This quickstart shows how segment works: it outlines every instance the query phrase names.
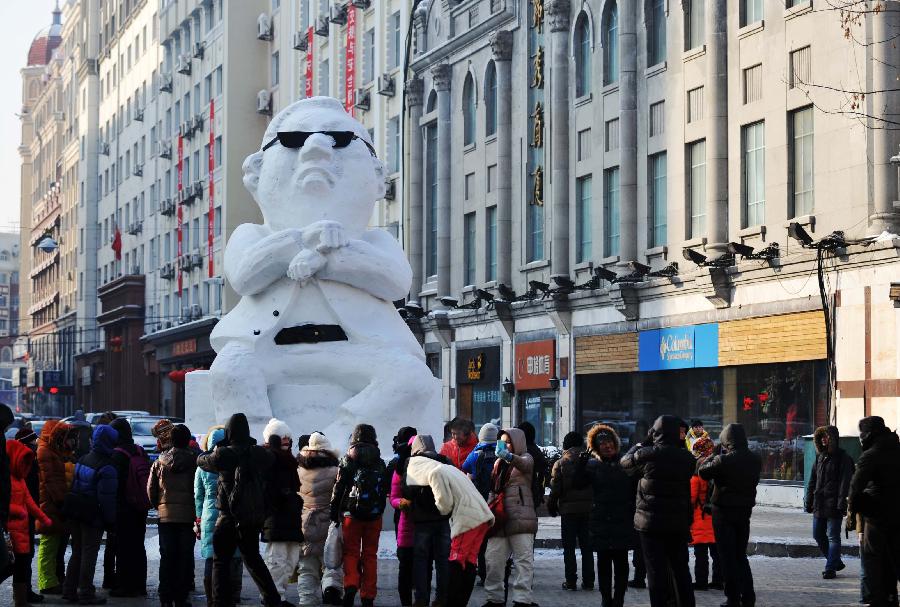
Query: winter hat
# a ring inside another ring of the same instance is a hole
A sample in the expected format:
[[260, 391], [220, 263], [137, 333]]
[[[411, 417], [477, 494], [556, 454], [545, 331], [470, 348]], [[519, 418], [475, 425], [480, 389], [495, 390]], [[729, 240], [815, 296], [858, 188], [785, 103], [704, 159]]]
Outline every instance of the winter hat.
[[337, 457], [338, 454], [326, 436], [319, 432], [315, 432], [309, 436], [309, 443], [306, 448], [310, 451], [317, 451], [330, 453]]
[[478, 438], [479, 442], [487, 443], [496, 442], [499, 432], [499, 428], [495, 425], [489, 422], [483, 425], [479, 431]]
[[413, 427], [406, 426], [400, 428], [393, 439], [393, 448], [395, 452], [400, 448], [407, 446], [410, 438], [415, 436], [418, 434], [417, 429]]
[[293, 434], [289, 426], [283, 421], [276, 418], [272, 418], [265, 427], [263, 431], [263, 441], [268, 445], [270, 437], [274, 435], [279, 437], [282, 439], [286, 438], [291, 439], [293, 438]]
[[173, 447], [184, 449], [188, 447], [192, 438], [192, 435], [188, 427], [183, 424], [178, 424], [173, 427], [170, 435]]
[[119, 417], [111, 421], [109, 425], [117, 431], [119, 436], [119, 444], [122, 445], [134, 444], [132, 429], [127, 419]]
[[582, 435], [578, 432], [573, 431], [566, 434], [563, 441], [563, 450], [567, 450], [571, 448], [578, 447], [582, 447], [584, 444], [584, 439]]
[[151, 431], [152, 435], [157, 439], [159, 452], [171, 448], [172, 444], [171, 435], [175, 425], [168, 419], [164, 419], [158, 421], [153, 427]]
[[14, 437], [16, 441], [27, 445], [36, 441], [38, 437], [30, 427], [24, 427], [19, 429]]
[[706, 458], [713, 453], [714, 447], [713, 441], [708, 437], [701, 437], [694, 442], [691, 448], [693, 455], [698, 459]]

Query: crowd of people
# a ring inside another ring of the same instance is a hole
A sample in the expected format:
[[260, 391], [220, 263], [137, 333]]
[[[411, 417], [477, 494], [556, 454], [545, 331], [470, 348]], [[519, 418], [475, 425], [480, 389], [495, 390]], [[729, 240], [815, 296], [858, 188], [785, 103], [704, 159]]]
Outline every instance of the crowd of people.
[[[0, 447], [0, 521], [9, 549], [0, 541], [0, 581], [12, 576], [14, 607], [41, 603], [48, 594], [86, 606], [108, 601], [93, 586], [99, 551], [105, 535], [102, 584], [110, 598], [146, 596], [148, 580], [145, 540], [148, 512], [157, 511], [160, 555], [157, 594], [163, 607], [186, 607], [195, 585], [195, 548], [204, 560], [202, 581], [208, 605], [230, 607], [240, 602], [245, 567], [264, 605], [352, 605], [372, 606], [378, 593], [378, 549], [388, 503], [393, 509], [399, 603], [404, 606], [465, 607], [477, 582], [484, 586], [485, 607], [534, 606], [534, 548], [540, 507], [561, 520], [565, 591], [599, 589], [601, 607], [623, 607], [628, 587], [647, 587], [652, 607], [695, 605], [695, 591], [724, 590], [726, 607], [753, 607], [756, 600], [747, 547], [761, 465], [740, 424], [726, 424], [716, 444], [699, 421], [664, 415], [625, 452], [613, 426], [596, 423], [585, 437], [574, 431], [564, 437], [562, 457], [550, 467], [529, 423], [502, 429], [488, 422], [479, 429], [462, 417], [448, 423], [440, 449], [433, 438], [410, 427], [400, 428], [392, 442], [393, 457], [384, 462], [374, 427], [360, 423], [353, 431], [346, 454], [339, 454], [322, 432], [297, 436], [285, 422], [272, 418], [257, 445], [243, 413], [197, 437], [184, 425], [162, 420], [153, 428], [159, 456], [154, 462], [133, 440], [128, 420], [106, 416], [84, 441], [84, 428], [49, 420], [38, 437], [26, 427]], [[817, 453], [806, 495], [806, 510], [813, 514], [813, 533], [827, 561], [823, 579], [833, 579], [842, 568], [840, 535], [843, 519], [861, 535], [863, 600], [874, 606], [896, 604], [900, 557], [900, 528], [892, 511], [900, 496], [900, 440], [877, 416], [859, 421], [862, 455], [856, 463], [840, 448], [836, 427], [823, 427], [814, 434]], [[0, 430], [13, 422], [8, 408], [0, 406]], [[38, 593], [34, 589], [31, 563], [36, 552]], [[693, 576], [688, 565], [691, 545], [695, 556]]]

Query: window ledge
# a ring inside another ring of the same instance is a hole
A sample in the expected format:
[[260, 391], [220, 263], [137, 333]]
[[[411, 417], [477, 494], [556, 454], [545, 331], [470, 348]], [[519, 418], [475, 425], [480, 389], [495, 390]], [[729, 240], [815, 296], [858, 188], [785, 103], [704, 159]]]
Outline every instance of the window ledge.
[[802, 226], [809, 226], [813, 232], [815, 229], [816, 219], [815, 215], [809, 214], [795, 217], [789, 220], [782, 225], [785, 229], [789, 228], [790, 224], [795, 222], [800, 224]]
[[587, 94], [577, 98], [574, 103], [574, 107], [579, 107], [588, 104], [592, 101], [592, 93], [587, 93]]
[[661, 257], [665, 257], [668, 252], [668, 248], [665, 244], [661, 246], [653, 247], [646, 250], [645, 254], [648, 260], [652, 258]]
[[607, 266], [616, 264], [620, 262], [620, 256], [614, 255], [600, 259], [598, 265], [603, 266]]
[[497, 136], [496, 132], [486, 137], [485, 142], [485, 144], [490, 144], [496, 142], [497, 138]]
[[520, 271], [525, 272], [541, 269], [550, 266], [550, 260], [536, 260], [528, 263], [520, 267]]
[[589, 261], [584, 261], [574, 265], [573, 270], [577, 272], [589, 271], [593, 269], [593, 262]]
[[682, 56], [682, 59], [685, 63], [705, 55], [706, 53], [706, 44], [690, 49], [684, 52]]
[[605, 96], [609, 95], [618, 91], [619, 87], [619, 82], [613, 82], [604, 86], [601, 90], [601, 95]]
[[467, 154], [476, 149], [476, 145], [474, 142], [464, 146], [463, 151], [464, 154]]
[[475, 284], [470, 284], [465, 286], [461, 289], [461, 293], [464, 294], [473, 293], [476, 288]]
[[645, 71], [645, 77], [649, 78], [665, 72], [667, 68], [667, 63], [668, 62], [664, 61], [648, 67]]
[[745, 228], [738, 231], [738, 235], [741, 239], [750, 238], [758, 236], [764, 238], [767, 232], [767, 228], [766, 225], [758, 225]]
[[763, 31], [765, 27], [765, 20], [760, 20], [749, 24], [743, 27], [739, 28], [738, 33], [738, 39], [742, 39]]
[[704, 247], [707, 243], [707, 237], [699, 237], [686, 240], [682, 243], [682, 248], [695, 248]]
[[812, 11], [812, 0], [804, 0], [784, 10], [784, 20], [789, 20]]

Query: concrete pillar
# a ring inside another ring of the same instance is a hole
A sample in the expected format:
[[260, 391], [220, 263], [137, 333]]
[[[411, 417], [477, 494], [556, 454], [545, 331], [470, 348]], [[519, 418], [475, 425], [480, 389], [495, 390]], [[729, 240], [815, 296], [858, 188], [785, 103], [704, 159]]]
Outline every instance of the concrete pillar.
[[426, 3], [422, 3], [415, 11], [413, 15], [414, 31], [415, 31], [414, 40], [415, 45], [414, 54], [420, 54], [427, 50], [426, 30], [428, 13], [427, 12]]
[[619, 83], [620, 119], [619, 211], [620, 215], [619, 238], [619, 248], [620, 266], [637, 259], [637, 99], [636, 80], [637, 56], [636, 13], [639, 3], [635, 2], [618, 3], [619, 19], [619, 56], [620, 62]]
[[502, 30], [494, 33], [491, 39], [492, 54], [496, 69], [497, 97], [497, 227], [497, 282], [511, 286], [512, 250], [512, 192], [511, 188], [512, 178], [511, 149], [512, 143], [511, 120], [511, 61], [513, 37], [511, 31]]
[[873, 152], [874, 174], [873, 194], [874, 198], [874, 214], [871, 220], [876, 230], [894, 232], [900, 229], [900, 197], [897, 168], [891, 165], [890, 158], [900, 154], [900, 132], [895, 125], [900, 121], [900, 91], [897, 86], [897, 53], [896, 37], [900, 27], [900, 1], [881, 2], [883, 9], [880, 14], [872, 15], [872, 50], [873, 88], [876, 92], [872, 97], [872, 114], [887, 121], [893, 121], [894, 127], [890, 122], [880, 123], [875, 120], [873, 135], [874, 148]]
[[450, 92], [452, 76], [451, 65], [443, 64], [432, 68], [434, 87], [437, 92], [437, 109], [438, 113], [437, 126], [438, 149], [437, 160], [437, 271], [438, 276], [437, 293], [438, 297], [451, 296], [451, 184], [451, 105]]
[[570, 4], [569, 0], [551, 0], [547, 8], [549, 19], [551, 52], [550, 63], [551, 103], [551, 118], [550, 129], [552, 224], [551, 257], [551, 275], [569, 276], [569, 208], [571, 203], [569, 195], [569, 117], [571, 109], [569, 102], [569, 40]]
[[725, 253], [728, 241], [728, 117], [727, 92], [727, 0], [708, 0], [706, 16], [707, 48], [706, 114], [707, 127], [706, 154], [706, 226], [707, 248], [714, 258]]
[[409, 186], [407, 192], [409, 218], [408, 243], [409, 260], [412, 268], [413, 277], [409, 301], [418, 301], [418, 293], [422, 290], [424, 269], [423, 248], [424, 231], [423, 212], [423, 139], [419, 124], [423, 109], [423, 83], [420, 78], [414, 77], [405, 83], [406, 99], [408, 108], [409, 160]]

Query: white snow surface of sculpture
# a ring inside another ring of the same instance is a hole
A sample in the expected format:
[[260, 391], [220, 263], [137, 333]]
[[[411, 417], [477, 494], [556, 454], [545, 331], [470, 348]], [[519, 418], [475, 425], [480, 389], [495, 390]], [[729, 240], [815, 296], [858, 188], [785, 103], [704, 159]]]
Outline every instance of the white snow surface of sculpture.
[[[256, 437], [271, 417], [287, 422], [298, 435], [321, 430], [339, 449], [345, 449], [354, 425], [366, 422], [376, 427], [383, 455], [390, 452], [391, 438], [400, 426], [414, 426], [424, 433], [438, 433], [442, 427], [441, 387], [424, 362], [424, 352], [391, 302], [407, 297], [411, 283], [411, 268], [399, 243], [387, 231], [366, 228], [376, 201], [384, 195], [384, 165], [368, 149], [369, 133], [331, 97], [315, 97], [292, 103], [273, 118], [264, 134], [263, 146], [277, 137], [277, 132], [313, 132], [299, 149], [276, 144], [248, 156], [243, 165], [245, 186], [261, 209], [265, 223], [239, 225], [228, 240], [224, 258], [225, 276], [242, 299], [215, 327], [209, 340], [218, 354], [208, 374], [210, 402], [188, 402], [188, 407], [213, 407], [217, 423], [224, 423], [234, 412], [245, 412]], [[334, 147], [334, 139], [321, 131], [351, 131], [357, 136], [345, 147]]]

